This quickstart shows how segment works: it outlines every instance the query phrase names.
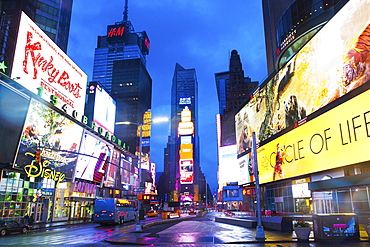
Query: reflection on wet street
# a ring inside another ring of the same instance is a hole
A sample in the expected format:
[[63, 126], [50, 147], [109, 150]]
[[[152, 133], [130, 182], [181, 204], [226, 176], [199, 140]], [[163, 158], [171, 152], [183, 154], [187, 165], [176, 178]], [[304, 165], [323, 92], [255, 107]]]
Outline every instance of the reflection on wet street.
[[[246, 228], [213, 221], [215, 217], [219, 217], [220, 213], [214, 213], [209, 213], [204, 217], [191, 218], [186, 220], [156, 225], [144, 228], [142, 233], [134, 232], [135, 226], [134, 222], [129, 223], [119, 226], [100, 226], [93, 223], [89, 223], [80, 225], [56, 227], [51, 230], [45, 230], [35, 231], [29, 234], [24, 235], [20, 234], [13, 234], [0, 238], [1, 246], [13, 245], [14, 246], [41, 246], [45, 245], [62, 246], [70, 245], [77, 246], [110, 246], [113, 244], [124, 244], [127, 246], [131, 246], [139, 244], [142, 246], [175, 246], [179, 247], [200, 246], [253, 246], [276, 247], [334, 247], [339, 246], [370, 247], [370, 242], [366, 241], [338, 242], [328, 242], [330, 243], [312, 241], [306, 242], [297, 242], [293, 231], [280, 231], [264, 230], [266, 242], [257, 242], [255, 238], [256, 234], [256, 228]], [[158, 221], [160, 218], [155, 218], [147, 219], [146, 223]], [[108, 243], [107, 240], [113, 240]]]

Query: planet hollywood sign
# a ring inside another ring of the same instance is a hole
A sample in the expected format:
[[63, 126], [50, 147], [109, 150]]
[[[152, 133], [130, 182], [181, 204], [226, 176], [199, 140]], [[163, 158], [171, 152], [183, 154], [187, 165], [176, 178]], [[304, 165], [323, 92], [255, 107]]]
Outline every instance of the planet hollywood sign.
[[76, 181], [73, 183], [72, 190], [73, 192], [77, 192], [84, 193], [94, 194], [96, 193], [96, 189], [97, 185], [96, 184], [92, 184], [83, 182]]

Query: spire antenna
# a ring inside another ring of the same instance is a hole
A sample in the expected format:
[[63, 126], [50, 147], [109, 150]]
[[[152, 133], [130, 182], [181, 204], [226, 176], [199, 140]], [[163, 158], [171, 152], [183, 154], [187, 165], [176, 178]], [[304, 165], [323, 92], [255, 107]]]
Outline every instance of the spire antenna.
[[125, 0], [125, 5], [123, 15], [123, 20], [124, 22], [128, 21], [128, 0]]

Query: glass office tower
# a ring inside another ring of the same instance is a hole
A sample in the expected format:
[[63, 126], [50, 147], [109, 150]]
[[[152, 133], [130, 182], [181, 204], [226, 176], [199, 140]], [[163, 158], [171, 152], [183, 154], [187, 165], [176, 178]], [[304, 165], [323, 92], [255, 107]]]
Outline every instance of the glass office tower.
[[[99, 81], [116, 102], [116, 122], [120, 122], [127, 121], [137, 123], [142, 123], [144, 112], [151, 108], [152, 86], [152, 80], [146, 68], [146, 57], [149, 53], [150, 44], [149, 39], [145, 31], [136, 33], [133, 27], [127, 16], [127, 4], [126, 6], [123, 20], [112, 25], [108, 25], [106, 35], [102, 36], [98, 36], [97, 47], [95, 51], [93, 73], [93, 81]], [[117, 125], [114, 132], [116, 137], [128, 144], [130, 153], [133, 153], [138, 145], [137, 126], [133, 125]]]

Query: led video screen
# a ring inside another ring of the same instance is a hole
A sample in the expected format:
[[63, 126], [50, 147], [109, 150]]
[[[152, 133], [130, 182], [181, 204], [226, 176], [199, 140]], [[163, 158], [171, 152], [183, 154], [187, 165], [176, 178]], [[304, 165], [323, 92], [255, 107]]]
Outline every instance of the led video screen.
[[236, 157], [236, 145], [231, 145], [229, 146], [219, 147], [218, 155], [219, 155], [218, 179], [219, 184], [230, 182], [237, 182], [238, 180], [237, 176], [235, 176], [235, 174], [239, 174], [239, 169]]
[[109, 164], [106, 179], [103, 184], [107, 187], [121, 187], [120, 180], [120, 176], [118, 171], [120, 159], [120, 152], [117, 150], [113, 150], [111, 161]]
[[67, 179], [73, 178], [73, 174], [83, 130], [83, 128], [50, 108], [35, 100], [31, 100], [28, 112], [22, 132], [17, 155], [14, 164], [14, 168], [18, 168], [27, 169], [27, 171], [41, 172], [41, 168], [32, 165], [36, 155], [36, 151], [39, 149], [41, 157], [41, 163], [45, 169], [49, 169], [64, 173]]
[[104, 89], [99, 86], [98, 85], [95, 89], [95, 94], [94, 113], [93, 120], [96, 124], [97, 126], [102, 127], [106, 130], [107, 130], [111, 133], [114, 133], [115, 120], [116, 114], [116, 103], [113, 99]]
[[193, 165], [193, 161], [192, 159], [188, 160], [181, 160], [181, 158], [179, 162], [180, 166], [180, 184], [192, 184], [194, 179]]
[[112, 154], [113, 146], [105, 142], [100, 139], [93, 136], [86, 131], [85, 131], [83, 135], [79, 155], [76, 166], [75, 174], [75, 178], [78, 178], [96, 182], [100, 182], [104, 179]]
[[370, 106], [369, 102], [370, 94], [370, 89], [359, 95], [322, 114], [317, 117], [262, 146], [257, 149], [257, 155], [260, 183], [265, 183], [278, 180], [345, 166], [351, 164], [356, 164], [370, 160], [370, 154], [369, 150], [370, 142]]
[[333, 102], [369, 81], [370, 77], [370, 58], [368, 50], [370, 46], [369, 34], [370, 30], [370, 2], [365, 0], [349, 1], [279, 72], [270, 80], [264, 84], [254, 93], [253, 97], [238, 113], [235, 117], [236, 131], [236, 140], [238, 147], [238, 155], [247, 151], [251, 148], [251, 133], [256, 132], [257, 142], [262, 142], [287, 128], [292, 129], [305, 121], [306, 117], [332, 102]]

